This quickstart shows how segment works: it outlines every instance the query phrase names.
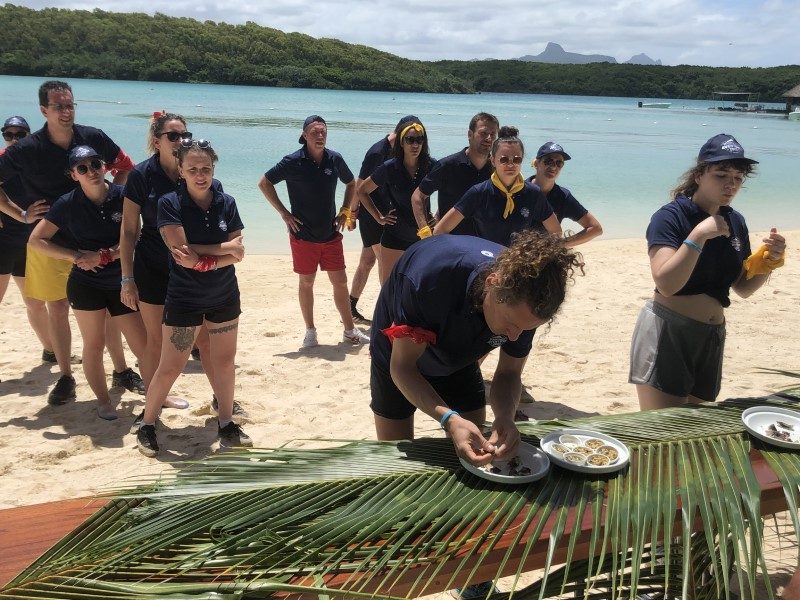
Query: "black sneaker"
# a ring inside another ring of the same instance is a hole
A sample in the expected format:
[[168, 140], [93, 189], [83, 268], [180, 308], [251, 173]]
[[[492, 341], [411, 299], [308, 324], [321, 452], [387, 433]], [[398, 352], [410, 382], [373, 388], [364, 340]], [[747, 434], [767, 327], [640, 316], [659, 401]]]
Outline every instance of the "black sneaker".
[[147, 457], [155, 457], [159, 450], [155, 429], [155, 425], [150, 425], [142, 424], [137, 431], [137, 446], [139, 451]]
[[53, 405], [62, 405], [71, 400], [76, 400], [76, 383], [73, 376], [67, 374], [60, 377], [54, 387], [48, 395], [48, 404]]
[[355, 324], [366, 325], [371, 325], [372, 321], [361, 314], [354, 306], [351, 310], [351, 315]]
[[[249, 413], [242, 407], [238, 401], [234, 400], [233, 404], [233, 408], [232, 415], [242, 417], [248, 417]], [[212, 395], [212, 408], [214, 412], [218, 414], [219, 409], [218, 405], [218, 401], [215, 395]]]
[[200, 361], [200, 351], [198, 347], [194, 346], [191, 351], [191, 357], [192, 359]]
[[230, 422], [224, 427], [218, 427], [218, 436], [221, 446], [230, 447], [252, 447], [253, 444], [251, 439], [236, 422]]
[[139, 430], [143, 421], [145, 411], [143, 409], [140, 414], [136, 417], [130, 429], [130, 433], [137, 433]]
[[[57, 359], [54, 351], [50, 350], [43, 349], [41, 359], [43, 363], [57, 364]], [[71, 365], [79, 365], [83, 363], [81, 357], [75, 355], [71, 355], [70, 360]]]
[[119, 373], [115, 371], [112, 372], [112, 387], [121, 387], [126, 389], [129, 391], [144, 395], [146, 391], [144, 383], [139, 374], [130, 367]]

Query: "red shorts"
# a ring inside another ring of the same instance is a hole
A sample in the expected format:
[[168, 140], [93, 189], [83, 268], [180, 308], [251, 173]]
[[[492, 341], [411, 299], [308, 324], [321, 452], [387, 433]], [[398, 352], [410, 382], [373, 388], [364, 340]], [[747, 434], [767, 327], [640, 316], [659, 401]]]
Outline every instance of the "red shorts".
[[297, 239], [293, 235], [289, 236], [293, 262], [293, 271], [301, 275], [308, 275], [316, 273], [318, 267], [324, 271], [339, 271], [345, 269], [345, 265], [342, 241], [343, 237], [341, 233], [337, 233], [336, 237], [328, 242], [320, 243]]

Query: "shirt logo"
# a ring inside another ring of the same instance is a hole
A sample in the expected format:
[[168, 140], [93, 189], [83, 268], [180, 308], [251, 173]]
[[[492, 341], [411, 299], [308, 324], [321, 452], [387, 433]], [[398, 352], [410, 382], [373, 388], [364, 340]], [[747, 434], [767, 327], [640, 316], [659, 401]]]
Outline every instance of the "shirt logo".
[[520, 211], [520, 213], [523, 218], [527, 218], [530, 216], [530, 212], [528, 208], [527, 207], [523, 207]]
[[494, 258], [495, 255], [490, 251], [486, 250], [482, 250], [481, 253], [483, 255], [490, 258]]
[[325, 175], [329, 176], [333, 174], [333, 170], [329, 168], [327, 168], [323, 171]]
[[227, 223], [222, 219], [221, 218], [218, 225], [220, 230], [224, 232], [227, 232], [228, 228]]
[[499, 347], [503, 344], [508, 341], [508, 337], [501, 335], [493, 335], [486, 343], [493, 348]]
[[730, 242], [733, 248], [738, 252], [740, 252], [742, 248], [741, 240], [737, 237], [735, 236], [730, 239]]
[[118, 211], [116, 211], [112, 213], [111, 218], [115, 223], [120, 223], [122, 220], [122, 213]]
[[731, 138], [725, 142], [721, 145], [721, 149], [722, 149], [731, 153], [738, 153], [743, 152], [741, 147]]

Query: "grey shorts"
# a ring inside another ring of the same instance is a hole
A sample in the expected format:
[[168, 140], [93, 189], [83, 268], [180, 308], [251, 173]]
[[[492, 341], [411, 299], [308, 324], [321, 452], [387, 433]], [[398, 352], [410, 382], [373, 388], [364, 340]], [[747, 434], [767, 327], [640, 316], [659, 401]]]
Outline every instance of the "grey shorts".
[[692, 396], [708, 401], [714, 401], [720, 392], [725, 332], [725, 323], [718, 325], [706, 324], [681, 315], [653, 301], [648, 301], [639, 314], [633, 335], [630, 357], [629, 383], [649, 385], [667, 394], [681, 397]]

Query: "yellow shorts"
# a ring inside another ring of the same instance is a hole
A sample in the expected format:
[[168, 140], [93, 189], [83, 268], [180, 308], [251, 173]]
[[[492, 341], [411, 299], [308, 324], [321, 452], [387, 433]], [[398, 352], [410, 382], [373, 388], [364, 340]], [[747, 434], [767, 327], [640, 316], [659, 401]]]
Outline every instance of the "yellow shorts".
[[40, 252], [29, 245], [27, 250], [25, 288], [25, 296], [42, 301], [55, 301], [66, 299], [67, 295], [66, 290], [67, 281], [73, 265], [70, 261], [50, 257]]

